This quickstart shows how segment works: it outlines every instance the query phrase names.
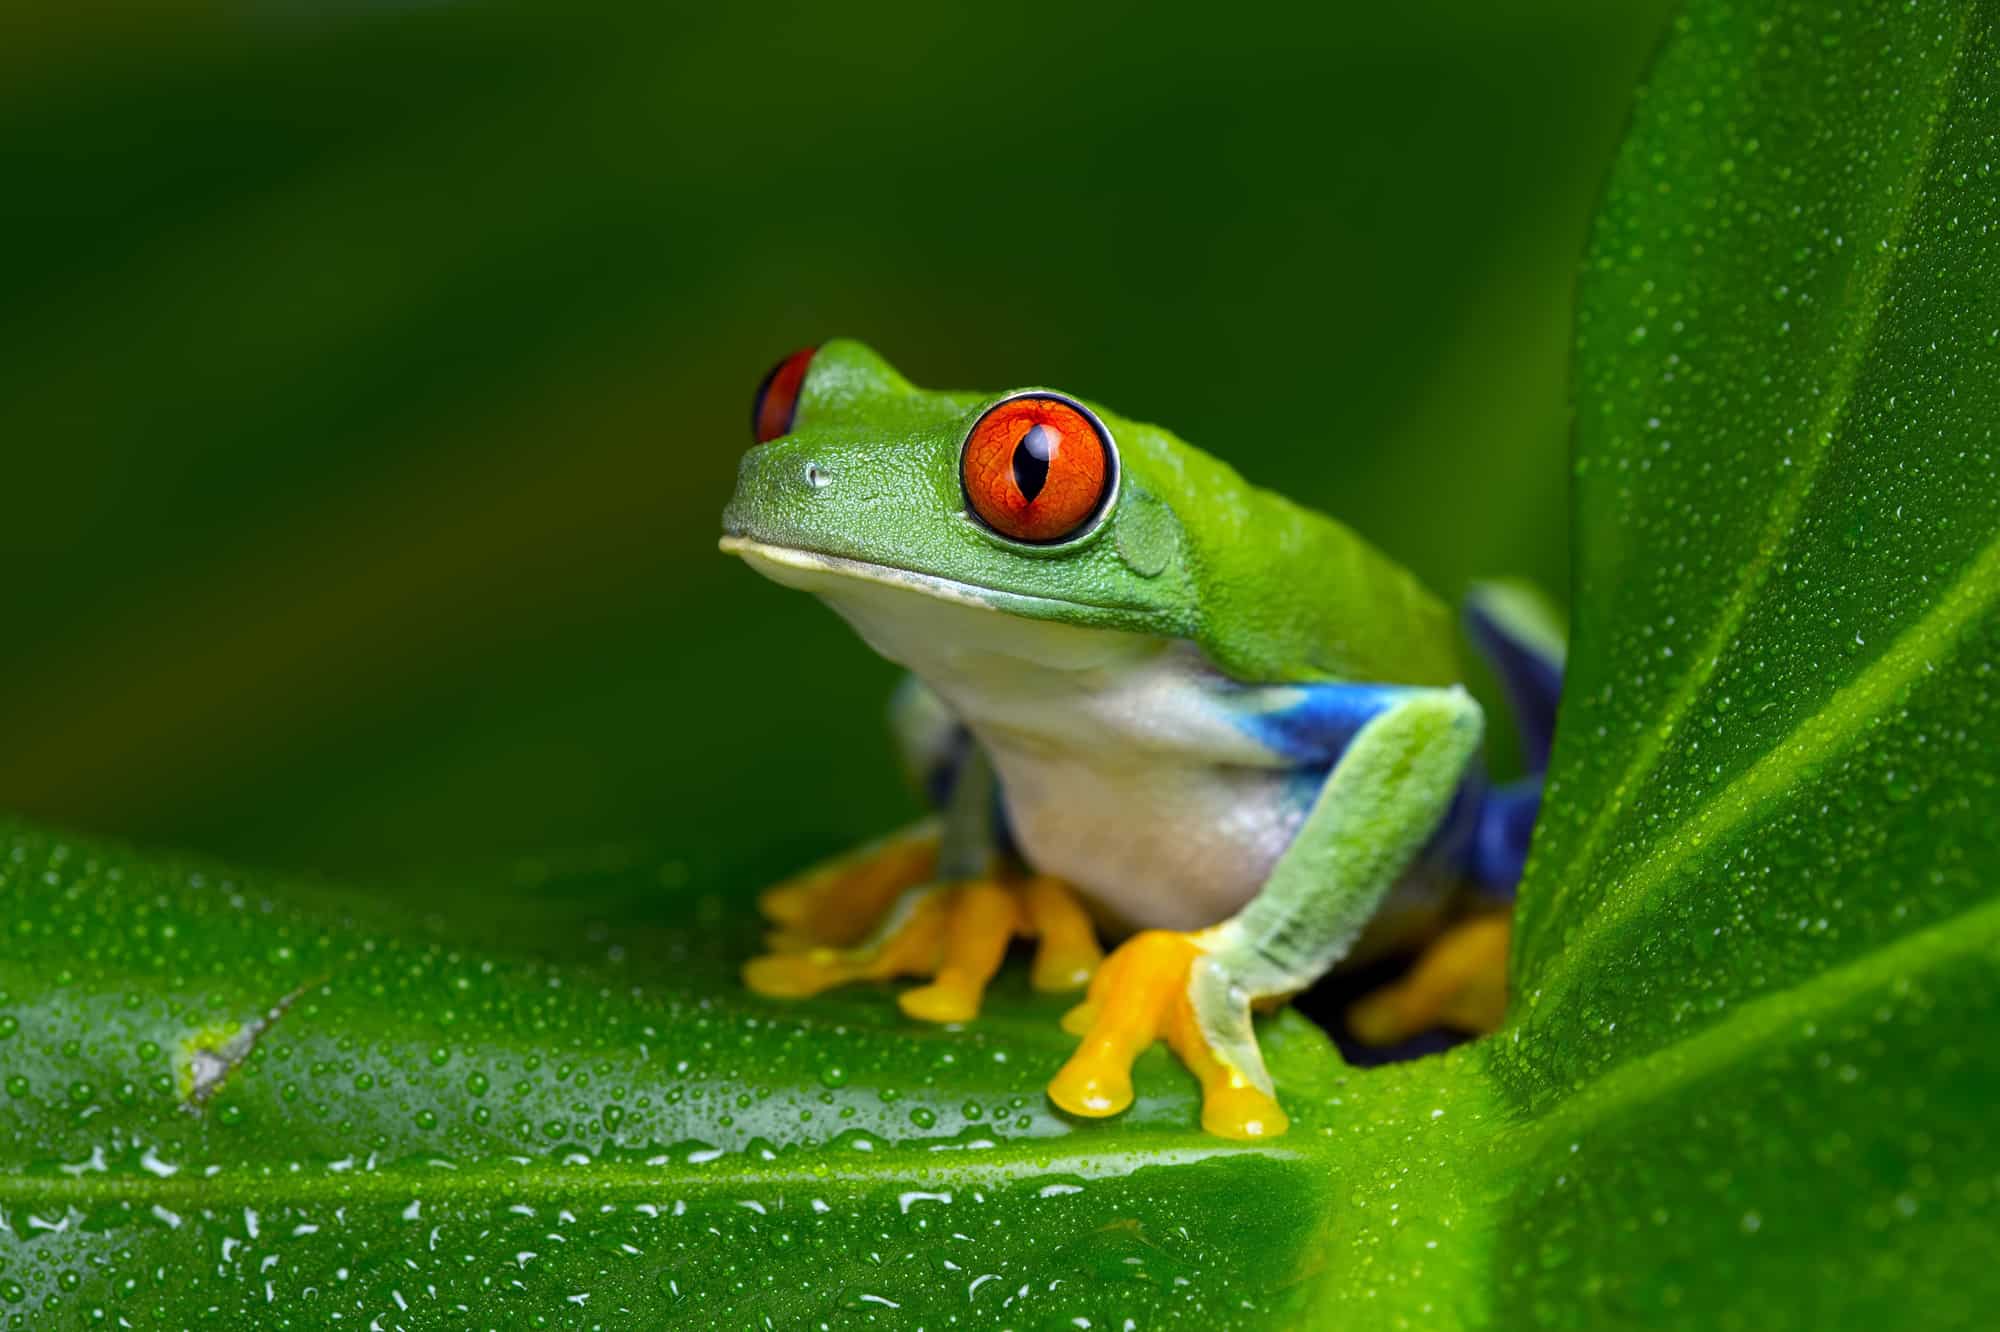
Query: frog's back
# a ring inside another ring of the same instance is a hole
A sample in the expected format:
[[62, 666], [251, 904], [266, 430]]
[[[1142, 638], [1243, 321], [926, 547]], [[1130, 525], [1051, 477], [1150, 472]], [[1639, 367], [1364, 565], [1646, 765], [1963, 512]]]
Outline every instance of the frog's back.
[[1248, 482], [1226, 464], [1154, 428], [1141, 426], [1133, 442], [1145, 457], [1143, 484], [1156, 486], [1179, 517], [1190, 573], [1198, 585], [1201, 619], [1193, 638], [1227, 674], [1249, 683], [1338, 680], [1442, 686], [1459, 681], [1453, 622], [1447, 607], [1409, 572], [1341, 523]]

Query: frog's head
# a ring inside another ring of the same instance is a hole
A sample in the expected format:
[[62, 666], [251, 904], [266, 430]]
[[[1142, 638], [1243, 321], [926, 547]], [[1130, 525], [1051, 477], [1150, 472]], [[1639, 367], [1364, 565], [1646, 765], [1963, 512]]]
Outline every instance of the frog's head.
[[759, 388], [752, 410], [757, 445], [743, 457], [735, 493], [724, 513], [722, 547], [776, 580], [837, 599], [849, 583], [869, 583], [874, 597], [889, 589], [1030, 618], [1183, 637], [1193, 614], [1184, 530], [1166, 497], [1185, 485], [1184, 447], [1157, 428], [1127, 421], [1065, 394], [1039, 388], [989, 394], [921, 391], [860, 343], [838, 340], [798, 353], [776, 366]]

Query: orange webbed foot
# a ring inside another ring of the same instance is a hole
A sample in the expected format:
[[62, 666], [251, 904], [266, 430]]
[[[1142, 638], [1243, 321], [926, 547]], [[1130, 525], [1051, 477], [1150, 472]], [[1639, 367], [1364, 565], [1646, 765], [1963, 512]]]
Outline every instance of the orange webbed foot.
[[770, 890], [759, 899], [766, 916], [782, 927], [771, 936], [773, 952], [746, 963], [742, 977], [750, 990], [771, 997], [804, 997], [847, 983], [916, 975], [930, 981], [899, 996], [899, 1005], [909, 1017], [943, 1023], [970, 1021], [978, 1015], [985, 991], [1015, 936], [1038, 940], [1032, 980], [1038, 990], [1075, 989], [1086, 983], [1101, 957], [1089, 919], [1069, 886], [1044, 876], [1015, 879], [996, 877], [945, 883], [930, 882], [937, 856], [933, 837], [892, 839]]
[[1486, 1034], [1498, 1028], [1504, 1017], [1507, 997], [1506, 973], [1512, 918], [1505, 913], [1475, 915], [1448, 927], [1429, 944], [1405, 977], [1356, 1001], [1346, 1012], [1348, 1026], [1358, 1040], [1371, 1045], [1393, 1045], [1439, 1025], [1474, 1034]]
[[1048, 1086], [1049, 1097], [1062, 1109], [1082, 1117], [1106, 1117], [1128, 1108], [1134, 1099], [1130, 1070], [1135, 1059], [1157, 1039], [1163, 1039], [1202, 1084], [1203, 1096], [1202, 1124], [1209, 1132], [1234, 1139], [1256, 1139], [1284, 1133], [1289, 1121], [1272, 1094], [1259, 1085], [1262, 1071], [1245, 1069], [1201, 1029], [1190, 987], [1197, 968], [1214, 965], [1204, 949], [1204, 935], [1151, 930], [1133, 937], [1111, 954], [1092, 980], [1085, 1001], [1064, 1018], [1064, 1028], [1082, 1037], [1079, 1047]]
[[930, 879], [937, 859], [937, 832], [934, 822], [928, 821], [814, 867], [761, 893], [757, 901], [761, 913], [776, 927], [767, 938], [770, 946], [778, 952], [800, 952], [816, 947], [845, 947], [863, 940], [904, 892]]

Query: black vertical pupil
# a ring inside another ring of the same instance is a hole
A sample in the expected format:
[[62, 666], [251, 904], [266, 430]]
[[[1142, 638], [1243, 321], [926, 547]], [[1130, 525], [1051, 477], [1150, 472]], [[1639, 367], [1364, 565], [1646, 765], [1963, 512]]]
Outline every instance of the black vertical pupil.
[[1032, 502], [1045, 486], [1051, 461], [1058, 451], [1060, 436], [1045, 425], [1035, 424], [1021, 438], [1012, 454], [1012, 473], [1017, 486], [1025, 499]]

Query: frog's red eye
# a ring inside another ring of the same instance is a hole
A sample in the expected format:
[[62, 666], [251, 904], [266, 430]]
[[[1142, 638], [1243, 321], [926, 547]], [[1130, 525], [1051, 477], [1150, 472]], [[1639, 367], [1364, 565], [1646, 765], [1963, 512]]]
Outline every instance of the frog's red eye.
[[1102, 514], [1116, 488], [1116, 455], [1108, 432], [1090, 411], [1068, 399], [1049, 393], [1025, 393], [1000, 401], [977, 420], [966, 439], [961, 458], [961, 478], [967, 500], [976, 515], [996, 532], [1021, 542], [1054, 543], [1079, 535]]
[[759, 445], [790, 433], [796, 412], [799, 394], [809, 365], [817, 349], [810, 347], [796, 351], [772, 367], [759, 384], [752, 405], [753, 437]]

